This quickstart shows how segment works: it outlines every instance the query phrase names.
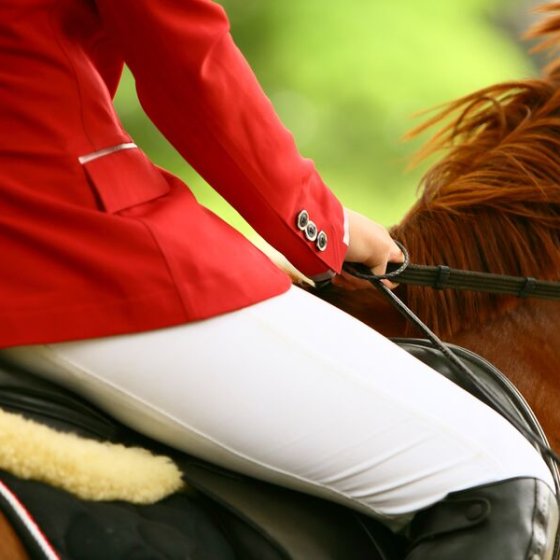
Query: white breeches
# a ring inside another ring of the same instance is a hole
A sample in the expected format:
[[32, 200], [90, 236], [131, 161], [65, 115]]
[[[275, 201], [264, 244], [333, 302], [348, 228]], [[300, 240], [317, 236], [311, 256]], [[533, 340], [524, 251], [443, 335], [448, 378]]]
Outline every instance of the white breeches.
[[73, 342], [15, 348], [3, 351], [3, 355], [88, 398], [129, 426], [170, 445], [229, 468], [334, 500], [397, 523], [419, 509], [438, 501], [449, 492], [516, 476], [537, 477], [554, 486], [549, 471], [537, 452], [516, 430], [489, 408], [354, 318], [294, 287], [284, 294], [254, 306], [211, 319], [149, 332]]

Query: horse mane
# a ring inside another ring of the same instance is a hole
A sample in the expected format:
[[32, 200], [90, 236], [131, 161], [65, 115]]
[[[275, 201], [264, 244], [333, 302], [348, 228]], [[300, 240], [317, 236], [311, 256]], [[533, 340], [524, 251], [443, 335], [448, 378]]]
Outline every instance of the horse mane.
[[[408, 135], [415, 136], [436, 124], [442, 127], [420, 150], [419, 160], [442, 150], [446, 155], [427, 172], [421, 182], [419, 199], [400, 224], [391, 229], [392, 234], [408, 248], [413, 262], [428, 264], [445, 264], [452, 267], [505, 274], [538, 277], [542, 279], [559, 279], [560, 268], [560, 60], [555, 60], [545, 69], [541, 78], [507, 82], [487, 87], [449, 103]], [[481, 323], [517, 304], [515, 299], [485, 294], [402, 286], [408, 304], [443, 337]], [[527, 34], [542, 41], [537, 48], [555, 51], [560, 43], [560, 3], [552, 3], [541, 10], [552, 14]]]

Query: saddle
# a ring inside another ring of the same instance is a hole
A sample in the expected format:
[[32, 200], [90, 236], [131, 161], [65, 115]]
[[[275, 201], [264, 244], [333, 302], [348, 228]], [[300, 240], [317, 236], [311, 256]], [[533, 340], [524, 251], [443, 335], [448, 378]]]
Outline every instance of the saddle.
[[[241, 558], [245, 560], [398, 560], [404, 557], [405, 539], [392, 533], [377, 521], [338, 505], [228, 471], [164, 446], [129, 429], [78, 396], [22, 370], [0, 362], [0, 408], [23, 416], [60, 431], [71, 432], [89, 440], [104, 441], [140, 447], [171, 457], [182, 473], [188, 487], [153, 504], [139, 505], [118, 500], [106, 501], [83, 500], [64, 490], [37, 480], [28, 480], [0, 470], [0, 510], [9, 520], [33, 559], [111, 560], [164, 558], [169, 559], [215, 560]], [[450, 345], [450, 349], [470, 367], [479, 381], [525, 426], [544, 435], [528, 404], [505, 376], [485, 360], [465, 349]], [[427, 341], [418, 339], [396, 339], [396, 343], [422, 361], [465, 389], [480, 397], [449, 361]], [[14, 496], [29, 513], [31, 524], [14, 503]], [[33, 523], [40, 528], [48, 545], [30, 527]], [[12, 499], [1, 491], [4, 485]]]

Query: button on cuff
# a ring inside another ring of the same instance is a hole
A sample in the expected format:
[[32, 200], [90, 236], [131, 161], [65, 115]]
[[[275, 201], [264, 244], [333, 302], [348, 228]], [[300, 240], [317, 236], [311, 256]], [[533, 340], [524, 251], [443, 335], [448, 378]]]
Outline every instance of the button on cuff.
[[305, 210], [301, 210], [297, 216], [296, 220], [296, 224], [299, 230], [304, 231], [305, 231], [306, 228], [309, 222], [309, 213]]
[[316, 245], [317, 249], [322, 252], [326, 250], [328, 243], [328, 239], [327, 234], [323, 231], [322, 230], [317, 234]]
[[317, 238], [318, 233], [318, 229], [316, 225], [313, 221], [309, 221], [305, 229], [305, 236], [309, 241], [314, 242]]

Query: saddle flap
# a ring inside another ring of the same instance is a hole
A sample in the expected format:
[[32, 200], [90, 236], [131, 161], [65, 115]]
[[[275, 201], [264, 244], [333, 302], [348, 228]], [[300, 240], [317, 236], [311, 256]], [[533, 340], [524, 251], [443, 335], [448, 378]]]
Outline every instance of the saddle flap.
[[544, 433], [530, 406], [521, 394], [509, 379], [493, 365], [480, 356], [464, 348], [451, 344], [445, 344], [456, 356], [464, 362], [475, 376], [477, 380], [495, 399], [496, 403], [486, 398], [473, 383], [460, 372], [441, 351], [436, 348], [427, 339], [406, 339], [394, 338], [393, 341], [409, 353], [492, 408], [496, 409], [495, 403], [499, 405], [531, 431], [540, 434], [545, 441]]
[[[191, 461], [180, 465], [184, 473], [184, 477], [190, 485], [213, 501], [230, 511], [236, 518], [240, 518], [267, 539], [286, 558], [293, 560], [361, 560], [365, 558], [372, 560], [396, 560], [402, 553], [395, 542], [395, 536], [382, 526], [376, 524], [371, 527], [361, 515], [336, 504], [229, 472], [201, 462]], [[262, 560], [263, 556], [252, 556], [248, 553], [242, 557], [247, 560]]]

